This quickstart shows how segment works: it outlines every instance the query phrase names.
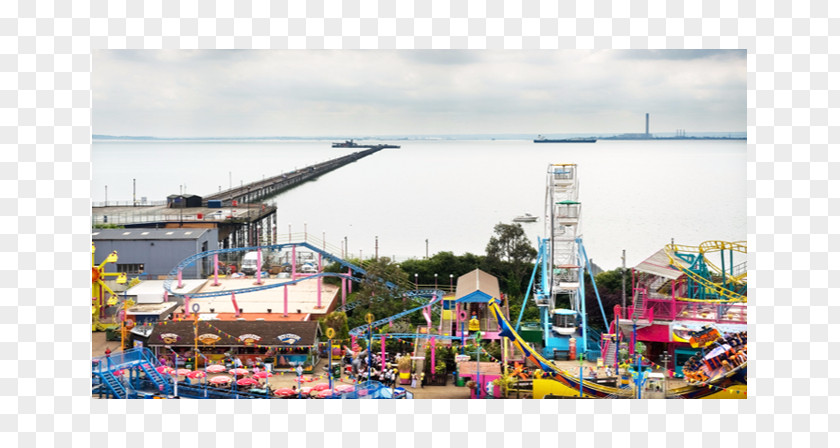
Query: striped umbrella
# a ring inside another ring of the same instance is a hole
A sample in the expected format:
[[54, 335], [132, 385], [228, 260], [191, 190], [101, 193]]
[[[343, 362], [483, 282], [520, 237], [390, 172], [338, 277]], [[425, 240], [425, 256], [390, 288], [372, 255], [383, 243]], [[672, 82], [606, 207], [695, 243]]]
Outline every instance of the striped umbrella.
[[296, 395], [296, 392], [291, 389], [287, 388], [281, 388], [274, 391], [274, 395], [283, 397], [287, 397], [291, 396]]
[[245, 386], [254, 385], [258, 384], [258, 382], [252, 378], [248, 377], [240, 379], [235, 383], [240, 386]]
[[327, 389], [319, 392], [317, 395], [318, 398], [327, 398], [333, 396], [334, 394], [333, 390], [329, 389]]
[[222, 365], [216, 364], [212, 364], [214, 365], [211, 365], [206, 368], [207, 372], [212, 373], [220, 373], [225, 371], [227, 369]]
[[232, 378], [228, 376], [222, 375], [213, 378], [209, 380], [210, 383], [217, 384], [226, 384], [231, 382]]

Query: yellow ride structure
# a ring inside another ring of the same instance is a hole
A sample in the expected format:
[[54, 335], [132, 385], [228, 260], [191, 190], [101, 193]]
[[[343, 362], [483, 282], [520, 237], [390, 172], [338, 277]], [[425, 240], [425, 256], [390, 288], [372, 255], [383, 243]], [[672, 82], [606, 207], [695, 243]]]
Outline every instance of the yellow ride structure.
[[[109, 278], [115, 278], [117, 284], [125, 284], [127, 280], [126, 273], [106, 273], [105, 268], [108, 263], [116, 263], [118, 259], [117, 251], [113, 251], [98, 266], [95, 261], [95, 255], [96, 247], [92, 244], [91, 255], [92, 277], [92, 331], [103, 331], [109, 328], [115, 328], [120, 325], [116, 323], [105, 324], [100, 320], [104, 318], [104, 311], [106, 306], [111, 305], [116, 305], [117, 301], [117, 294], [104, 282]], [[105, 297], [106, 293], [111, 295], [106, 303]]]
[[[746, 261], [736, 264], [734, 258], [735, 253], [747, 255], [747, 246], [745, 241], [728, 242], [715, 240], [703, 242], [698, 246], [671, 244], [665, 246], [665, 252], [668, 256], [670, 265], [684, 273], [690, 283], [690, 294], [676, 299], [683, 301], [726, 303], [742, 303], [747, 301], [746, 291], [747, 283]], [[720, 253], [720, 265], [715, 264], [711, 258], [712, 253]], [[727, 254], [729, 259], [727, 264]]]

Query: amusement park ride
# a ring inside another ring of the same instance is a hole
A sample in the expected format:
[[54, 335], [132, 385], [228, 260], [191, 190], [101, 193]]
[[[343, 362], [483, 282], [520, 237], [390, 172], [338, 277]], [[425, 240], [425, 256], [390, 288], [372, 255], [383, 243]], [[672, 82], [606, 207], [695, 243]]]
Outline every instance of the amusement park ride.
[[[120, 324], [116, 323], [106, 324], [101, 321], [105, 318], [105, 307], [116, 305], [117, 295], [105, 282], [108, 278], [115, 278], [117, 284], [124, 284], [128, 281], [125, 273], [108, 273], [104, 271], [107, 264], [117, 262], [118, 256], [116, 251], [109, 254], [102, 263], [96, 266], [95, 259], [96, 246], [92, 244], [91, 253], [92, 279], [92, 331], [105, 331], [106, 329], [118, 327]], [[106, 302], [105, 295], [106, 291], [111, 296]]]
[[[491, 318], [498, 323], [499, 336], [505, 338], [541, 371], [537, 379], [553, 380], [583, 396], [594, 398], [628, 398], [636, 394], [650, 373], [637, 364], [633, 371], [637, 379], [636, 388], [605, 386], [559, 368], [553, 361], [559, 359], [586, 359], [617, 367], [620, 345], [631, 337], [630, 352], [640, 364], [642, 358], [633, 352], [638, 335], [658, 325], [668, 337], [665, 342], [685, 344], [702, 340], [709, 328], [728, 333], [746, 320], [746, 262], [736, 264], [736, 256], [742, 258], [746, 253], [745, 242], [708, 241], [696, 247], [670, 244], [664, 250], [670, 282], [662, 280], [634, 283], [632, 307], [616, 307], [614, 320], [608, 320], [592, 274], [590, 279], [607, 333], [602, 334], [590, 328], [586, 310], [585, 271], [591, 269], [580, 232], [581, 206], [579, 199], [578, 165], [574, 164], [551, 164], [546, 172], [545, 239], [538, 239], [538, 253], [530, 283], [516, 325], [511, 324], [497, 297], [490, 298], [487, 308]], [[197, 304], [189, 305], [190, 298], [228, 296], [235, 301], [235, 295], [275, 288], [284, 288], [305, 280], [326, 277], [338, 277], [344, 286], [370, 275], [364, 265], [354, 264], [326, 250], [326, 245], [307, 240], [293, 242], [290, 235], [288, 243], [262, 246], [222, 249], [199, 253], [184, 260], [171, 271], [164, 283], [167, 294], [184, 298], [186, 316], [199, 312]], [[181, 273], [188, 266], [212, 257], [218, 283], [219, 254], [258, 252], [260, 267], [263, 253], [291, 251], [293, 261], [297, 250], [311, 251], [318, 259], [317, 272], [298, 275], [293, 264], [291, 277], [281, 282], [262, 282], [258, 268], [255, 282], [243, 282], [241, 288], [210, 291], [185, 295], [181, 291]], [[350, 338], [366, 337], [369, 341], [368, 352], [371, 356], [373, 338], [380, 338], [383, 356], [386, 338], [425, 340], [430, 343], [433, 366], [435, 340], [464, 340], [464, 334], [434, 334], [431, 323], [433, 311], [440, 313], [444, 292], [438, 288], [422, 289], [410, 284], [398, 284], [384, 278], [373, 278], [415, 305], [400, 313], [377, 320], [370, 316], [368, 323], [350, 330]], [[702, 398], [726, 387], [745, 384], [747, 364], [745, 360], [732, 370], [709, 372], [708, 380], [691, 382], [685, 387], [664, 391], [665, 398]], [[95, 331], [107, 328], [100, 320], [104, 315], [106, 290], [115, 299], [116, 295], [102, 280], [108, 276], [116, 276], [118, 284], [126, 282], [125, 275], [104, 273], [105, 264], [117, 262], [117, 253], [112, 253], [99, 266], [93, 265], [93, 327]], [[541, 348], [536, 348], [522, 338], [518, 332], [525, 306], [532, 292], [540, 313]], [[371, 334], [373, 330], [417, 311], [422, 312], [428, 324], [426, 332]], [[139, 350], [131, 360], [160, 388], [170, 386], [152, 371], [158, 366], [145, 350]], [[342, 272], [322, 272], [323, 260], [337, 262]], [[343, 294], [340, 311], [352, 310], [360, 301], [346, 302]], [[106, 385], [111, 383], [110, 373], [100, 371], [99, 375]], [[697, 346], [706, 355], [712, 341], [705, 341]], [[107, 369], [112, 370], [109, 360], [100, 360]], [[661, 292], [669, 286], [671, 290], [670, 298]], [[711, 262], [718, 252], [720, 265]], [[317, 308], [322, 308], [319, 288]], [[516, 375], [522, 376], [522, 368], [517, 366]], [[128, 391], [110, 393], [119, 397]]]
[[[642, 356], [634, 352], [638, 331], [650, 327], [665, 331], [649, 332], [660, 337], [647, 339], [671, 344], [691, 342], [692, 346], [700, 349], [700, 360], [717, 367], [720, 354], [714, 340], [705, 340], [695, 345], [695, 338], [714, 330], [716, 334], [734, 333], [741, 328], [746, 329], [746, 261], [735, 263], [736, 254], [747, 255], [745, 242], [707, 241], [696, 247], [671, 244], [666, 247], [668, 278], [652, 278], [650, 282], [633, 284], [633, 306], [626, 309], [616, 306], [615, 320], [608, 322], [593, 278], [593, 286], [608, 333], [597, 336], [587, 325], [583, 268], [590, 268], [579, 230], [581, 205], [578, 199], [577, 164], [555, 164], [548, 167], [546, 202], [546, 239], [539, 240], [539, 251], [532, 278], [532, 285], [537, 272], [541, 273], [535, 288], [535, 301], [540, 310], [544, 347], [541, 353], [521, 338], [518, 332], [519, 320], [515, 326], [508, 322], [497, 301], [492, 301], [490, 307], [503, 332], [524, 355], [544, 372], [543, 378], [553, 379], [587, 397], [604, 398], [630, 397], [630, 389], [603, 386], [568, 373], [557, 367], [550, 359], [564, 358], [574, 359], [576, 351], [590, 360], [598, 358], [607, 365], [618, 364], [618, 348], [622, 340], [632, 338], [629, 350], [639, 364], [631, 370], [636, 379], [636, 393], [642, 387], [650, 372], [644, 372], [640, 365]], [[746, 384], [747, 361], [734, 367], [706, 369], [706, 380], [689, 382], [689, 386], [666, 391], [665, 398], [703, 398], [731, 386]], [[658, 292], [670, 284], [671, 296]], [[711, 261], [719, 251], [720, 267]], [[677, 328], [689, 328], [679, 338]]]

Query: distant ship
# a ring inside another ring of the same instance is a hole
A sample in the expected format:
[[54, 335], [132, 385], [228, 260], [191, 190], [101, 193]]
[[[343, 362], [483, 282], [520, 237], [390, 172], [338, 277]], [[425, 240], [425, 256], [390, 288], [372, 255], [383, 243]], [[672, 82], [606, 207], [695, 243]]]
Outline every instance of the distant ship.
[[536, 222], [538, 218], [528, 213], [523, 214], [525, 215], [515, 217], [513, 220], [515, 222]]
[[336, 143], [332, 143], [332, 147], [335, 148], [356, 148], [360, 146], [356, 143], [351, 139], [352, 140], [346, 140], [343, 142]]
[[361, 145], [355, 142], [351, 139], [352, 140], [346, 140], [343, 142], [336, 142], [332, 143], [332, 148], [368, 148], [391, 149], [398, 149], [401, 147], [397, 145], [382, 144], [372, 145]]
[[541, 135], [536, 139], [532, 141], [535, 143], [594, 143], [598, 140], [594, 138], [581, 138], [559, 139], [548, 139]]

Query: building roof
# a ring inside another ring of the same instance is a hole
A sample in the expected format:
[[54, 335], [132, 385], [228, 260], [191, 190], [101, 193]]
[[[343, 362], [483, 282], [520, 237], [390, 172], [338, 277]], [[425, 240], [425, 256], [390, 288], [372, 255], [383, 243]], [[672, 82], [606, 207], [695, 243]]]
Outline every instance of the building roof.
[[146, 303], [133, 306], [127, 309], [127, 315], [155, 315], [159, 316], [165, 313], [167, 314], [173, 310], [178, 306], [178, 302], [167, 302], [163, 303]]
[[[317, 321], [297, 322], [284, 322], [247, 320], [245, 321], [198, 321], [199, 348], [209, 346], [201, 341], [202, 335], [214, 335], [219, 337], [218, 341], [209, 345], [220, 347], [247, 346], [246, 342], [238, 338], [253, 334], [260, 338], [255, 344], [262, 346], [310, 346], [315, 344], [320, 334], [320, 329]], [[156, 324], [146, 344], [152, 346], [172, 345], [179, 346], [193, 346], [195, 342], [195, 333], [193, 321], [167, 321], [165, 325]], [[285, 335], [295, 335], [301, 338], [294, 343], [283, 342], [277, 337]], [[164, 335], [173, 335], [177, 335], [177, 341], [168, 343], [163, 340]]]
[[671, 265], [668, 257], [663, 248], [636, 266], [635, 269], [638, 271], [644, 272], [667, 278], [673, 280], [683, 276], [682, 272], [669, 266]]
[[215, 230], [207, 228], [166, 228], [162, 229], [146, 228], [129, 228], [125, 229], [92, 229], [92, 241], [111, 240], [194, 240], [201, 238], [205, 233]]
[[479, 364], [480, 373], [483, 375], [501, 375], [501, 368], [498, 362], [480, 362], [476, 363], [475, 361], [465, 361], [458, 363], [458, 372], [460, 376], [471, 375], [476, 375], [476, 364]]
[[200, 196], [193, 194], [170, 194], [172, 195], [168, 195], [167, 198], [188, 198], [199, 197], [200, 199]]
[[[237, 305], [245, 313], [267, 313], [268, 308], [274, 313], [282, 313], [284, 304], [284, 289], [288, 289], [288, 312], [299, 314], [326, 314], [330, 308], [340, 297], [340, 287], [322, 283], [321, 308], [317, 308], [317, 288], [320, 278], [312, 278], [284, 287], [278, 287], [234, 295]], [[200, 307], [200, 312], [232, 313], [236, 312], [230, 295], [222, 295], [214, 297], [190, 298], [190, 304], [198, 303]], [[213, 286], [212, 281], [206, 282], [199, 292], [203, 293], [214, 292], [234, 291], [238, 289], [254, 287], [255, 278], [219, 278], [219, 286]], [[286, 283], [291, 279], [263, 278], [264, 286]]]
[[500, 298], [500, 291], [497, 278], [479, 269], [475, 270], [463, 275], [458, 278], [455, 296], [457, 302], [461, 303], [466, 302], [487, 302], [492, 298]]
[[[254, 320], [261, 319], [267, 321], [306, 321], [310, 315], [305, 313], [288, 313], [287, 317], [283, 316], [282, 309], [280, 312], [264, 313], [242, 313], [239, 317], [234, 313], [202, 313], [199, 317], [200, 320], [211, 320], [234, 321], [240, 318], [244, 318], [248, 320]], [[179, 314], [181, 317], [183, 314]]]
[[[137, 297], [137, 303], [159, 303], [163, 302], [164, 292], [164, 280], [145, 280], [140, 283], [128, 289], [124, 294]], [[208, 279], [184, 279], [182, 281], [183, 289], [177, 289], [177, 282], [173, 282], [173, 286], [178, 294], [190, 294], [197, 291], [207, 283]]]

